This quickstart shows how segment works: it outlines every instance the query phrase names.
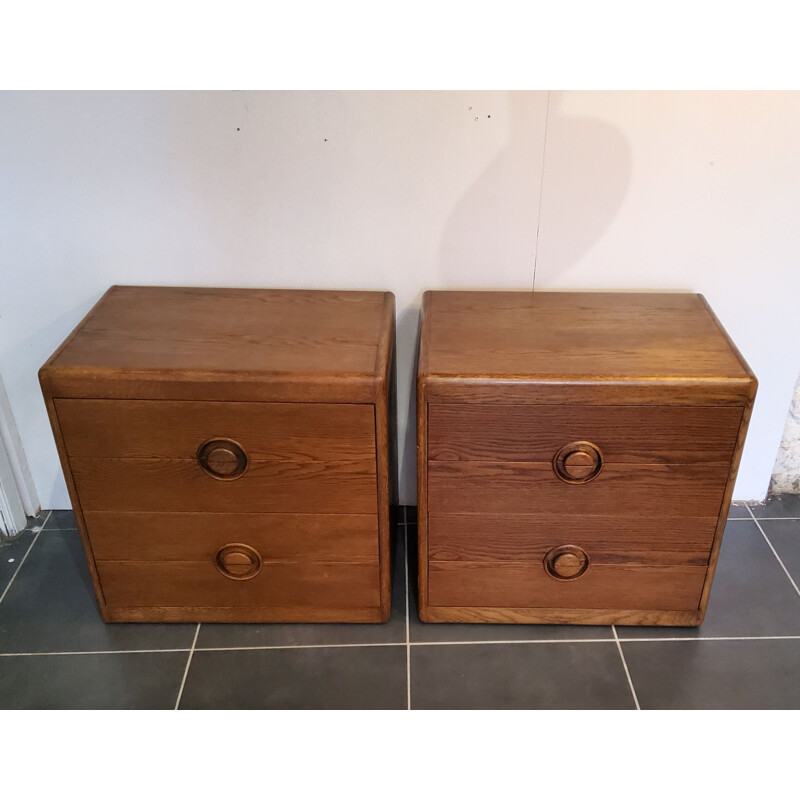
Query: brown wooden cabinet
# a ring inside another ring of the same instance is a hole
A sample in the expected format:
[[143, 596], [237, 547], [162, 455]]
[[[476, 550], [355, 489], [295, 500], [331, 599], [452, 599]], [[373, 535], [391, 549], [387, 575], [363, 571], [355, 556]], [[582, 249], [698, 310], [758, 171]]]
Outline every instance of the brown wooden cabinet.
[[676, 625], [699, 625], [703, 620], [757, 381], [702, 297], [694, 294], [433, 291], [424, 295], [418, 373], [419, 608], [423, 621]]
[[389, 511], [394, 482], [390, 405], [393, 388], [394, 300], [392, 293], [140, 287], [112, 287], [40, 371], [40, 380], [103, 617], [107, 621], [283, 621], [382, 622], [390, 615]]

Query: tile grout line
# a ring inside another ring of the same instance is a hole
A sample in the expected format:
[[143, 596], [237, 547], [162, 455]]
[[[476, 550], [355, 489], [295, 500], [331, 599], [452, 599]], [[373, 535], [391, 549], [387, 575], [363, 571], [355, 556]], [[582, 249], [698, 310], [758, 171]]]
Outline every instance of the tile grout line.
[[800, 590], [769, 539], [757, 518], [753, 514], [748, 506], [748, 510], [753, 520], [782, 568], [798, 595], [800, 595]]
[[147, 654], [170, 653], [188, 653], [191, 651], [187, 648], [169, 648], [165, 649], [114, 650], [67, 651], [17, 652], [12, 652], [0, 653], [0, 658], [13, 657], [54, 656], [105, 655], [110, 655]]
[[624, 669], [635, 704], [636, 710], [641, 710], [641, 709], [632, 680], [624, 655], [621, 645], [621, 643], [616, 631], [616, 626], [612, 625], [611, 627], [617, 647]]
[[39, 528], [33, 540], [26, 551], [5, 589], [0, 597], [0, 604], [3, 601], [20, 571], [32, 548], [35, 544], [44, 529], [52, 514], [52, 510], [51, 510]]
[[190, 666], [199, 634], [201, 623], [197, 623], [197, 626], [191, 648], [189, 652], [183, 678], [179, 690], [174, 708], [174, 710], [178, 710]]
[[[407, 647], [405, 642], [389, 642], [385, 643], [353, 643], [306, 645], [276, 645], [229, 647], [195, 647], [193, 652], [217, 652], [263, 650], [392, 647]], [[612, 637], [601, 639], [532, 639], [510, 640], [467, 640], [443, 642], [409, 642], [410, 647], [465, 645], [562, 644], [616, 643]], [[172, 653], [188, 653], [192, 652], [189, 648], [165, 648], [161, 649], [72, 651], [14, 652], [0, 653], [0, 658], [70, 655], [145, 654]], [[665, 637], [619, 638], [619, 643], [658, 642], [735, 641], [761, 641], [800, 640], [800, 634], [780, 636], [701, 637]]]

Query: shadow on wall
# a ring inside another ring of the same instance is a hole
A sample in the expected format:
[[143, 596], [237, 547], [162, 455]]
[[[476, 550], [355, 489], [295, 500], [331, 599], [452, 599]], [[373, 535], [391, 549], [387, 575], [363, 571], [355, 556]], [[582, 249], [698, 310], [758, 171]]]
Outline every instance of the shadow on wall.
[[492, 288], [492, 274], [519, 275], [522, 263], [530, 286], [534, 287], [536, 266], [545, 268], [549, 287], [559, 285], [558, 277], [586, 255], [612, 223], [625, 200], [632, 174], [632, 155], [627, 139], [617, 128], [601, 120], [571, 116], [563, 111], [565, 92], [550, 92], [546, 116], [533, 113], [528, 93], [510, 92], [511, 140], [456, 205], [446, 224], [440, 247], [440, 284], [449, 287], [481, 286]]
[[[416, 454], [416, 379], [418, 354], [420, 307], [411, 307], [403, 310], [399, 315], [397, 321], [397, 340], [402, 343], [405, 352], [403, 361], [410, 362], [410, 387], [406, 408], [397, 408], [400, 413], [405, 412], [405, 427], [402, 443], [398, 442], [397, 451], [400, 460], [398, 474], [399, 486], [405, 488], [405, 492], [400, 493], [401, 497], [405, 496], [406, 504], [416, 504], [416, 469], [417, 463]], [[398, 390], [398, 404], [402, 403], [403, 394]], [[398, 385], [400, 381], [399, 366], [401, 362], [398, 357]], [[398, 437], [401, 433], [402, 426], [398, 426]]]

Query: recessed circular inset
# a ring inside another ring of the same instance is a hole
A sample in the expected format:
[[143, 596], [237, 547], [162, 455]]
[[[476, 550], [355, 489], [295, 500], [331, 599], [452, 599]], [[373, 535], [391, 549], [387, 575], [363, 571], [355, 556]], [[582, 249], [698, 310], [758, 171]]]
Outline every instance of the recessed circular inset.
[[590, 563], [588, 554], [581, 548], [575, 545], [561, 545], [550, 550], [545, 556], [543, 562], [546, 571], [553, 578], [564, 581], [574, 580], [582, 576], [588, 568]]
[[220, 548], [216, 554], [214, 561], [216, 567], [225, 577], [235, 580], [247, 580], [256, 576], [260, 570], [262, 562], [260, 554], [252, 547], [241, 543], [231, 543]]
[[213, 439], [205, 442], [197, 450], [197, 460], [202, 469], [212, 477], [222, 480], [231, 480], [239, 477], [245, 472], [248, 462], [247, 456], [243, 448], [236, 442], [230, 439]]
[[597, 476], [603, 467], [603, 458], [599, 447], [588, 441], [576, 441], [565, 445], [556, 453], [553, 459], [553, 469], [558, 478], [566, 482], [575, 484], [588, 482]]

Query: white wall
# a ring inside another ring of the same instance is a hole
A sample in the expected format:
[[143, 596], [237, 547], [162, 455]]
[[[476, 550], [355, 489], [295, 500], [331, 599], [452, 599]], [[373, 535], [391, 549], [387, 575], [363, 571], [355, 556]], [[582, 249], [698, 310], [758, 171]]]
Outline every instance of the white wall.
[[116, 283], [391, 289], [397, 296], [401, 501], [415, 503], [412, 376], [419, 298], [426, 288], [531, 288], [549, 288], [679, 288], [704, 292], [760, 379], [761, 385], [735, 497], [760, 500], [767, 489], [797, 371], [798, 323], [791, 305], [798, 289], [800, 237], [794, 218], [800, 190], [800, 95], [768, 93], [552, 93], [524, 92], [0, 93], [0, 368], [44, 508], [69, 505], [35, 372], [109, 284]]
[[800, 364], [800, 92], [570, 92], [551, 95], [535, 288], [632, 288], [689, 290], [703, 293], [760, 381], [759, 388], [733, 498], [763, 500], [768, 488]]
[[0, 242], [0, 367], [44, 507], [67, 507], [69, 502], [37, 382], [36, 371], [100, 295], [113, 283], [388, 289], [396, 294], [398, 312], [399, 424], [403, 503], [415, 503], [413, 421], [406, 427], [419, 302], [424, 289], [449, 286], [531, 287], [546, 103], [545, 93], [431, 92], [262, 93], [0, 93]]

